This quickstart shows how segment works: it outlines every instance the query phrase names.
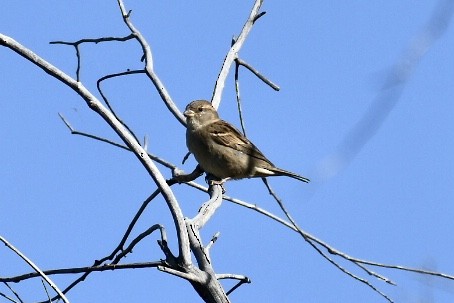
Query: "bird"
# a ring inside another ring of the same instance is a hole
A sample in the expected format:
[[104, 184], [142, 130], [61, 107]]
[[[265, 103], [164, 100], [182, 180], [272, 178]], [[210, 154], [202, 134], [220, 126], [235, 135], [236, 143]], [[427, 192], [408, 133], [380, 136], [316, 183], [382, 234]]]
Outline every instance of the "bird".
[[186, 118], [186, 144], [189, 152], [193, 154], [200, 167], [207, 173], [217, 178], [219, 185], [230, 179], [236, 180], [247, 178], [278, 176], [287, 176], [308, 183], [309, 179], [294, 173], [277, 167], [269, 160], [264, 155], [256, 146], [231, 124], [221, 119], [216, 110], [209, 101], [203, 100], [195, 100], [187, 105], [183, 114]]

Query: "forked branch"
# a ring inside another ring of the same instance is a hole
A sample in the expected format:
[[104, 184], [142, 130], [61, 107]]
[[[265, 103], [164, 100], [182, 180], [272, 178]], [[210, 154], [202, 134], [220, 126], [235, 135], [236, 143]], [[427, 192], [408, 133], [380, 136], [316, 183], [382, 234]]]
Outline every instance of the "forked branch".
[[225, 86], [226, 79], [232, 64], [237, 57], [237, 54], [243, 45], [247, 37], [252, 29], [252, 27], [257, 19], [264, 15], [264, 13], [259, 11], [263, 3], [263, 0], [256, 0], [249, 16], [240, 34], [231, 47], [225, 58], [216, 82], [216, 83], [211, 101], [213, 105], [217, 110], [221, 101], [222, 93]]

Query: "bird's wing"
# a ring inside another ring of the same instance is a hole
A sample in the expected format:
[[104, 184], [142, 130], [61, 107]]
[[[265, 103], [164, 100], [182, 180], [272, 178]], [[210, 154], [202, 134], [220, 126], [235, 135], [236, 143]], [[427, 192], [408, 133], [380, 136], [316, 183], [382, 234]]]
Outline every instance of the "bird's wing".
[[260, 150], [234, 127], [225, 121], [221, 120], [216, 121], [206, 126], [209, 133], [215, 143], [228, 147], [270, 164], [270, 165], [274, 166], [263, 154]]

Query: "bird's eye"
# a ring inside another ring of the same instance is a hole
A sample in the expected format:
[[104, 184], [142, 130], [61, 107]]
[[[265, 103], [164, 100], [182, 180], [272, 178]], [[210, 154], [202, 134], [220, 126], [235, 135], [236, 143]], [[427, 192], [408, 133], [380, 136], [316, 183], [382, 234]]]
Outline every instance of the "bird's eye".
[[197, 107], [198, 112], [202, 112], [203, 111], [203, 107], [199, 107], [198, 109]]

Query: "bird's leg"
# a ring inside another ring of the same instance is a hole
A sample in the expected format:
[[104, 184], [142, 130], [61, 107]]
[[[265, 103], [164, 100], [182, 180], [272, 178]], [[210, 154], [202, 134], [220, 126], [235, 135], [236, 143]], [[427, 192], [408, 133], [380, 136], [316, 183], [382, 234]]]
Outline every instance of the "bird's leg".
[[227, 181], [231, 179], [229, 176], [228, 178], [226, 178], [219, 180], [209, 180], [208, 183], [210, 185], [222, 185]]
[[225, 178], [221, 179], [218, 178], [211, 174], [208, 174], [208, 172], [205, 178], [206, 182], [211, 186], [216, 185], [220, 185], [222, 189], [222, 190], [223, 195], [225, 193], [225, 189], [223, 185], [225, 182], [231, 179], [230, 177]]

